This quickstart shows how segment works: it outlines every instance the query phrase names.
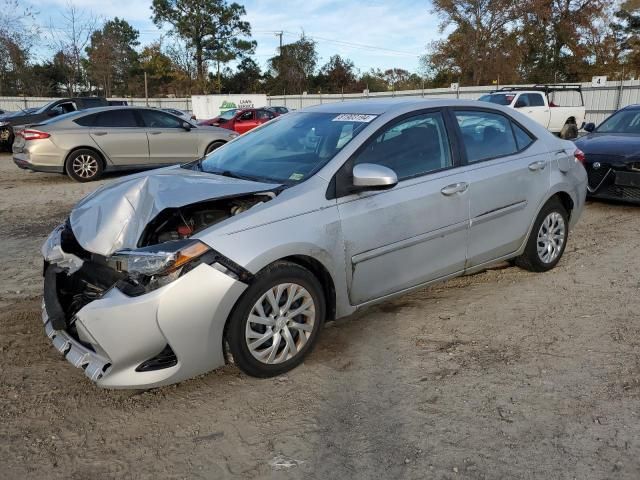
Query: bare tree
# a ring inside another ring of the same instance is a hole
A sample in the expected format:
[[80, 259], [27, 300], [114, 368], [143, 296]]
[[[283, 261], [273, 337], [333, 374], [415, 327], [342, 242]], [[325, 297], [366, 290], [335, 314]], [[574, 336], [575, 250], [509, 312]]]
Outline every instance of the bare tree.
[[60, 58], [67, 64], [68, 77], [65, 82], [68, 95], [72, 95], [80, 90], [80, 86], [84, 83], [82, 64], [83, 54], [98, 23], [98, 19], [92, 12], [78, 8], [74, 3], [68, 2], [61, 16], [61, 20], [55, 23], [50, 20], [49, 33], [51, 41], [51, 48], [62, 54]]

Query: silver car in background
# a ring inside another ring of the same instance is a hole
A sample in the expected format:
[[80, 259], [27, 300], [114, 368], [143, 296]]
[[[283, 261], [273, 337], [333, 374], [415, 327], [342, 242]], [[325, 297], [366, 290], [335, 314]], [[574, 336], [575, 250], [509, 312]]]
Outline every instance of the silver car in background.
[[238, 135], [222, 128], [196, 126], [192, 123], [157, 109], [125, 106], [96, 108], [68, 113], [38, 124], [31, 125], [20, 131], [13, 144], [13, 159], [18, 167], [36, 171], [66, 173], [74, 180], [82, 182], [97, 180], [106, 171], [146, 169], [193, 161], [209, 153]]
[[543, 273], [557, 265], [566, 247], [569, 232], [582, 214], [586, 192], [586, 173], [574, 143], [556, 138], [537, 123], [513, 110], [481, 102], [406, 98], [325, 104], [280, 116], [194, 163], [123, 178], [104, 186], [78, 203], [65, 223], [54, 230], [43, 247], [45, 270], [43, 320], [46, 334], [65, 357], [100, 386], [115, 388], [146, 388], [177, 382], [224, 365], [229, 353], [240, 370], [260, 378], [282, 374], [299, 364], [317, 342], [323, 323], [431, 283], [480, 270], [498, 261], [511, 260], [522, 268]]

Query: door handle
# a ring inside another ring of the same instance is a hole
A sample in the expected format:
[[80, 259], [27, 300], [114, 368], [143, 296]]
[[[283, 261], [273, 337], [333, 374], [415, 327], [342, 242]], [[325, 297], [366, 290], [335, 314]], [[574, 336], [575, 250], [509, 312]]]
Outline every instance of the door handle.
[[441, 189], [441, 193], [446, 196], [451, 196], [457, 193], [464, 193], [468, 188], [469, 184], [465, 182], [459, 182], [454, 184], [448, 185]]
[[158, 135], [162, 133], [163, 132], [157, 131], [156, 131], [147, 132], [150, 134], [153, 135]]
[[93, 133], [95, 134], [93, 135], [99, 136], [103, 136], [108, 134], [108, 132], [104, 131], [98, 131]]
[[528, 165], [529, 170], [534, 171], [543, 170], [546, 166], [546, 162], [544, 161], [537, 161], [532, 163]]

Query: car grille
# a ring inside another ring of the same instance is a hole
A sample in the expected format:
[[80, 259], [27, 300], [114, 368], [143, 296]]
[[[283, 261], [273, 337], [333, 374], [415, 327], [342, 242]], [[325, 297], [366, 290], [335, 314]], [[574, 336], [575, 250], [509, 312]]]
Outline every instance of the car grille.
[[600, 195], [613, 198], [618, 198], [622, 200], [627, 200], [636, 202], [640, 202], [640, 188], [629, 187], [625, 186], [610, 185], [596, 192]]
[[592, 165], [588, 164], [587, 168], [588, 180], [589, 187], [593, 190], [600, 186], [601, 183], [610, 170], [610, 167], [607, 165], [603, 165], [598, 169], [593, 169]]

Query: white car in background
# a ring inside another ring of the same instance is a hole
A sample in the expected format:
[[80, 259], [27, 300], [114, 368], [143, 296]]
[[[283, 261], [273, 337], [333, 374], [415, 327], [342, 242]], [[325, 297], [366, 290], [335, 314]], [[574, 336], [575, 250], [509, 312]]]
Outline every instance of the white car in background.
[[[479, 100], [518, 109], [522, 113], [529, 117], [563, 139], [575, 139], [578, 135], [578, 131], [585, 122], [585, 112], [584, 101], [580, 85], [537, 85], [533, 87], [505, 87], [497, 91], [481, 96]], [[562, 95], [563, 103], [575, 104], [575, 106], [560, 106], [559, 95]]]
[[196, 116], [192, 113], [188, 111], [181, 110], [172, 108], [163, 108], [160, 110], [167, 112], [180, 118], [186, 121], [191, 122], [196, 120]]

